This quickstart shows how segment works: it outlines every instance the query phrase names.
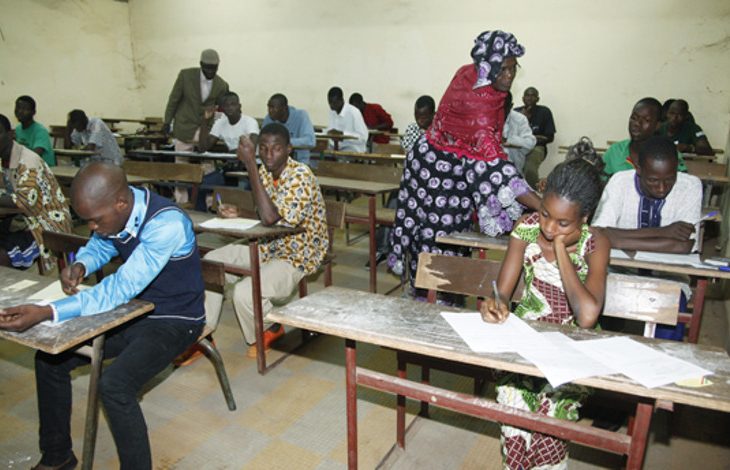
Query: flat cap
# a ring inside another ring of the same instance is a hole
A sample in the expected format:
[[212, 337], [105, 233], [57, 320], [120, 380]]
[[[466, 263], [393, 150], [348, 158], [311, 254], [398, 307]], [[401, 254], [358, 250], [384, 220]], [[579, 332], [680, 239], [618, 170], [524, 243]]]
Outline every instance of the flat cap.
[[200, 62], [206, 64], [214, 65], [218, 65], [220, 60], [218, 54], [215, 50], [211, 49], [206, 49], [201, 53]]

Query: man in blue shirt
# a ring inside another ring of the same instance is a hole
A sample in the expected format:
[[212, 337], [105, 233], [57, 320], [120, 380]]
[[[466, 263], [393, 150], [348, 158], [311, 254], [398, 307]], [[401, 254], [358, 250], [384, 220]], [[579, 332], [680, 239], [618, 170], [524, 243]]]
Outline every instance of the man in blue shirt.
[[290, 144], [295, 148], [294, 155], [295, 160], [310, 165], [310, 149], [316, 145], [314, 130], [307, 112], [288, 105], [288, 101], [285, 95], [278, 93], [272, 96], [268, 102], [268, 114], [264, 119], [262, 127], [274, 122], [282, 123], [290, 133]]
[[[152, 469], [151, 454], [146, 425], [136, 397], [143, 386], [197, 340], [204, 325], [204, 287], [198, 250], [190, 218], [171, 202], [153, 193], [128, 186], [123, 170], [113, 165], [95, 162], [80, 170], [71, 187], [72, 206], [78, 215], [87, 221], [93, 234], [86, 246], [78, 251], [75, 262], [61, 272], [63, 290], [71, 296], [45, 306], [23, 305], [0, 311], [0, 328], [20, 332], [46, 319], [57, 322], [110, 310], [135, 298], [153, 302], [156, 308], [149, 314], [111, 331], [106, 338], [104, 355], [117, 358], [103, 371], [99, 385], [99, 391], [115, 442], [122, 469]], [[89, 361], [71, 351], [53, 355], [38, 351], [35, 362], [40, 426], [40, 446], [42, 457], [36, 469], [73, 468], [76, 462], [70, 436], [71, 393], [70, 372]], [[95, 272], [117, 255], [124, 261], [118, 270], [90, 289], [78, 291], [77, 287], [83, 278]]]

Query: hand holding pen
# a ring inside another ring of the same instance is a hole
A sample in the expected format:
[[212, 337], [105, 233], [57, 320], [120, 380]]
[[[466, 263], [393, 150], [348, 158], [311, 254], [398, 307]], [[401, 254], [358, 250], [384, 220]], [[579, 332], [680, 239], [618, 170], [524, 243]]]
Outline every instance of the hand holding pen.
[[508, 317], [510, 312], [507, 304], [502, 301], [498, 290], [496, 281], [492, 281], [494, 297], [487, 297], [484, 302], [481, 303], [480, 311], [482, 318], [485, 322], [492, 323], [503, 323]]

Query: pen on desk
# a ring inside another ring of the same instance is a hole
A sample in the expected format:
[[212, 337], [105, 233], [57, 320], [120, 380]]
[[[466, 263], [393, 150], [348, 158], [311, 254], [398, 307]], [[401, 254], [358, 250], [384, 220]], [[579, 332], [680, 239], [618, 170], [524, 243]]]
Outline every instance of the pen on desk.
[[711, 212], [710, 212], [701, 218], [700, 221], [705, 221], [711, 219], [715, 217], [719, 214], [719, 211], [713, 211]]

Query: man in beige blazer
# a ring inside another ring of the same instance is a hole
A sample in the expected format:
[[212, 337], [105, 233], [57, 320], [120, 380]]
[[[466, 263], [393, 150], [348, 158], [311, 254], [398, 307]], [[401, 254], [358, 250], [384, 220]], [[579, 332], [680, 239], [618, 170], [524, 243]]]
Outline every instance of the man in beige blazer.
[[[220, 59], [217, 52], [212, 49], [207, 49], [202, 52], [200, 60], [200, 67], [183, 69], [179, 73], [169, 97], [165, 113], [163, 131], [168, 135], [172, 124], [172, 130], [173, 142], [177, 151], [192, 151], [198, 139], [199, 128], [204, 118], [204, 109], [216, 107], [218, 98], [229, 91], [228, 83], [217, 74]], [[187, 191], [176, 190], [175, 196], [176, 202], [187, 202]], [[176, 162], [185, 162], [185, 159], [176, 158]]]

